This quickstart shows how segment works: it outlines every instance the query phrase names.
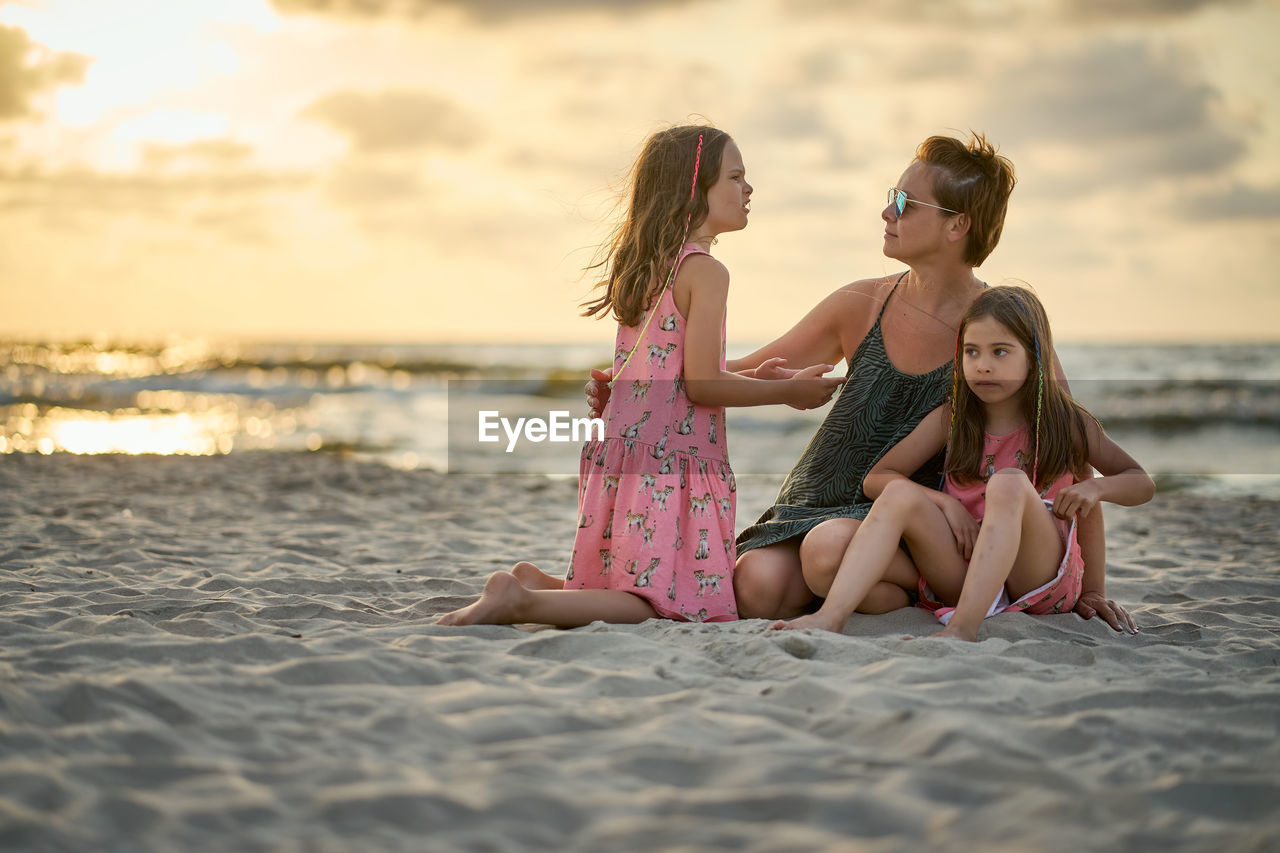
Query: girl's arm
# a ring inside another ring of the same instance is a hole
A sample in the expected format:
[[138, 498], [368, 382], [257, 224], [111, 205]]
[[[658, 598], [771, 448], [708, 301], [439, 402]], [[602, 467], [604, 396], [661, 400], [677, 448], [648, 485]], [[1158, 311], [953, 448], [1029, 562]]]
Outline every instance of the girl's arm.
[[[863, 492], [873, 500], [881, 495], [888, 484], [897, 479], [910, 480], [910, 476], [945, 446], [950, 409], [948, 404], [944, 404], [931, 412], [905, 437], [895, 445], [870, 469], [863, 482]], [[928, 490], [934, 495], [941, 494], [933, 490]]]
[[1054, 501], [1054, 513], [1063, 518], [1086, 518], [1099, 502], [1106, 501], [1126, 506], [1136, 506], [1151, 500], [1155, 491], [1154, 482], [1134, 459], [1115, 443], [1095, 421], [1090, 418], [1085, 422], [1089, 464], [1102, 475], [1081, 481], [1061, 490]]
[[789, 379], [772, 381], [745, 377], [719, 367], [723, 344], [722, 335], [729, 283], [729, 273], [722, 264], [709, 257], [694, 256], [686, 260], [675, 283], [677, 308], [685, 308], [686, 328], [683, 369], [686, 392], [693, 402], [704, 405], [743, 406], [783, 403], [802, 408], [812, 408], [825, 404], [843, 381], [841, 377], [821, 378], [832, 366], [828, 364], [813, 365]]
[[[1070, 503], [1083, 505], [1083, 509], [1076, 508], [1078, 536], [1084, 560], [1082, 592], [1074, 611], [1086, 619], [1099, 615], [1114, 630], [1135, 634], [1139, 631], [1132, 615], [1123, 607], [1107, 598], [1103, 514], [1097, 502], [1106, 491], [1138, 503], [1149, 500], [1154, 491], [1154, 485], [1138, 464], [1113, 442], [1092, 419], [1086, 419], [1090, 464], [1105, 475], [1085, 480], [1061, 491], [1055, 501], [1054, 511], [1060, 515], [1073, 510]], [[1063, 492], [1073, 492], [1064, 500]], [[1065, 501], [1061, 512], [1058, 501]], [[1107, 485], [1101, 482], [1113, 477]]]
[[1098, 615], [1114, 630], [1136, 634], [1138, 630], [1132, 615], [1120, 604], [1107, 598], [1106, 589], [1105, 532], [1103, 513], [1100, 507], [1089, 515], [1077, 519], [1077, 536], [1084, 562], [1081, 594], [1074, 611], [1086, 620]]
[[[727, 361], [727, 369], [744, 377], [774, 380], [793, 378], [797, 372], [784, 365], [815, 366], [821, 364], [833, 364], [850, 357], [861, 343], [879, 310], [885, 291], [881, 280], [864, 280], [844, 286], [827, 297], [788, 332], [768, 345], [744, 357]], [[593, 370], [584, 390], [591, 416], [599, 417], [610, 396], [609, 382], [614, 371], [612, 367], [605, 370]], [[696, 261], [696, 256], [685, 261], [685, 266]]]
[[978, 523], [958, 499], [942, 492], [919, 485], [910, 479], [910, 475], [931, 459], [946, 445], [950, 414], [950, 404], [944, 404], [926, 415], [917, 427], [884, 455], [870, 470], [863, 481], [863, 492], [874, 500], [880, 496], [892, 481], [901, 480], [914, 486], [942, 511], [955, 538], [958, 551], [965, 559], [969, 559], [978, 534]]
[[[1077, 536], [1084, 564], [1082, 593], [1074, 610], [1084, 619], [1090, 619], [1098, 614], [1115, 631], [1127, 630], [1131, 633], [1137, 633], [1137, 628], [1131, 614], [1122, 606], [1106, 597], [1105, 581], [1106, 569], [1106, 559], [1105, 526], [1102, 508], [1098, 507], [1096, 511], [1077, 517]], [[1055, 374], [1064, 389], [1070, 394], [1069, 384], [1055, 350], [1053, 365]]]

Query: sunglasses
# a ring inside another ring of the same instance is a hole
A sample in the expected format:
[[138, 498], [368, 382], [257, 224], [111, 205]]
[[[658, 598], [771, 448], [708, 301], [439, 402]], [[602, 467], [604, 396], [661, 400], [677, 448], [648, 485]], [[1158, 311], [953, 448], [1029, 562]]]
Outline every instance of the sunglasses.
[[888, 189], [887, 202], [893, 206], [898, 217], [902, 216], [908, 202], [914, 204], [926, 206], [954, 214], [959, 214], [960, 212], [947, 208], [914, 199], [908, 197], [904, 191], [894, 188]]

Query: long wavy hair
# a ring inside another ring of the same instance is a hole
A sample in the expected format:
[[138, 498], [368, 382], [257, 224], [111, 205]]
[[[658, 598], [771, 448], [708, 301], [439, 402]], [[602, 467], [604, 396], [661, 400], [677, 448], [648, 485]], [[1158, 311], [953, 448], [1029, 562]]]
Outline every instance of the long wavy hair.
[[959, 483], [983, 480], [982, 471], [986, 410], [963, 378], [964, 333], [971, 322], [988, 317], [1004, 326], [1030, 355], [1027, 379], [1020, 392], [1020, 409], [1033, 442], [1032, 470], [1027, 472], [1041, 494], [1063, 473], [1070, 471], [1080, 479], [1088, 469], [1086, 419], [1097, 420], [1068, 394], [1055, 375], [1052, 337], [1047, 315], [1041, 302], [1030, 290], [1016, 286], [1003, 286], [986, 289], [967, 310], [959, 329], [953, 372], [952, 409], [945, 472]]
[[[611, 310], [618, 322], [627, 326], [637, 325], [679, 252], [688, 232], [700, 226], [708, 214], [707, 192], [719, 178], [724, 148], [731, 138], [725, 132], [706, 125], [683, 125], [656, 132], [648, 138], [629, 175], [630, 199], [627, 214], [614, 229], [586, 270], [605, 268], [609, 276], [595, 287], [604, 293], [583, 304], [583, 316], [602, 315]], [[703, 138], [699, 160], [698, 136]], [[695, 185], [695, 162], [698, 166]]]

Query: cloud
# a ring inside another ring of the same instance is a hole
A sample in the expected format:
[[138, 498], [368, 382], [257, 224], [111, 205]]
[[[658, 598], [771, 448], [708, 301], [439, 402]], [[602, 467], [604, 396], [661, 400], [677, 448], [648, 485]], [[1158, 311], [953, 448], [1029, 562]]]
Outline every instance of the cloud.
[[229, 139], [208, 139], [185, 144], [146, 143], [142, 147], [143, 164], [149, 170], [162, 170], [177, 167], [225, 167], [238, 165], [248, 159], [254, 150], [249, 146]]
[[1061, 0], [1060, 14], [1064, 19], [1106, 23], [1129, 21], [1151, 22], [1192, 14], [1206, 8], [1245, 5], [1249, 0], [1127, 0], [1120, 2], [1113, 0]]
[[[0, 209], [14, 228], [25, 222], [32, 233], [55, 239], [93, 241], [108, 233], [123, 235], [120, 239], [171, 244], [173, 240], [191, 240], [206, 248], [213, 237], [231, 245], [262, 248], [276, 242], [300, 209], [314, 210], [316, 197], [308, 195], [317, 185], [314, 177], [305, 174], [191, 166], [191, 170], [165, 172], [154, 170], [111, 173], [82, 168], [54, 170], [31, 168], [0, 170]], [[117, 246], [116, 256], [123, 258], [129, 252]], [[139, 244], [131, 241], [128, 248], [137, 252]]]
[[0, 25], [0, 121], [24, 119], [36, 115], [32, 100], [40, 93], [64, 85], [81, 83], [92, 59], [78, 54], [52, 51], [42, 45], [31, 41], [23, 29]]
[[[866, 24], [878, 24], [882, 23], [943, 26], [951, 28], [1011, 29], [1031, 18], [1040, 16], [1043, 10], [1035, 5], [999, 4], [958, 0], [919, 0], [909, 3], [896, 0], [782, 0], [785, 14], [802, 17], [821, 16], [834, 16]], [[904, 38], [902, 44], [904, 48], [911, 48], [912, 40]]]
[[404, 169], [387, 169], [353, 164], [340, 167], [329, 177], [329, 193], [336, 201], [343, 205], [380, 207], [385, 205], [422, 200], [425, 194], [420, 180], [416, 174]]
[[464, 111], [445, 98], [426, 92], [404, 91], [387, 91], [374, 93], [347, 91], [327, 95], [303, 110], [303, 116], [324, 122], [349, 136], [357, 150], [363, 152], [390, 152], [421, 148], [428, 145], [461, 148], [473, 142], [478, 131], [477, 123]]
[[1247, 5], [1251, 0], [1087, 0], [1059, 0], [1055, 3], [992, 3], [985, 0], [921, 0], [911, 3], [892, 0], [784, 0], [785, 8], [795, 15], [834, 14], [865, 22], [890, 22], [987, 29], [994, 28], [1007, 29], [1038, 22], [1050, 25], [1057, 23], [1105, 24], [1134, 22], [1153, 23], [1193, 14], [1205, 8]]
[[169, 176], [146, 172], [108, 173], [81, 168], [56, 171], [29, 169], [0, 171], [0, 184], [8, 188], [32, 188], [83, 193], [124, 193], [159, 196], [166, 195], [215, 194], [223, 195], [295, 186], [311, 179], [299, 174], [244, 171], [236, 172], [206, 172]]
[[454, 10], [463, 12], [475, 19], [492, 21], [517, 17], [527, 17], [567, 11], [602, 11], [616, 13], [636, 12], [655, 7], [692, 4], [699, 0], [536, 0], [420, 0], [270, 0], [275, 8], [282, 13], [310, 13], [359, 18], [397, 17], [416, 18], [437, 10]]
[[1183, 206], [1183, 211], [1188, 219], [1213, 221], [1266, 220], [1280, 219], [1280, 186], [1259, 187], [1236, 183], [1225, 188], [1203, 193], [1189, 199]]
[[288, 193], [304, 190], [315, 181], [306, 175], [255, 171], [197, 171], [167, 174], [152, 171], [144, 172], [108, 173], [81, 168], [52, 171], [32, 168], [0, 170], [0, 207], [8, 211], [42, 214], [48, 217], [71, 217], [81, 222], [105, 214], [112, 217], [135, 216], [172, 224], [186, 217], [212, 212], [242, 209]]
[[992, 91], [983, 111], [1002, 139], [1020, 139], [1031, 145], [1051, 143], [1073, 146], [1095, 164], [1108, 161], [1142, 167], [1141, 172], [1153, 179], [1163, 176], [1212, 173], [1237, 161], [1246, 151], [1243, 127], [1223, 119], [1223, 97], [1214, 87], [1191, 76], [1197, 62], [1183, 50], [1148, 45], [1137, 41], [1102, 41], [1071, 51], [1034, 55], [1019, 67], [1010, 68]]

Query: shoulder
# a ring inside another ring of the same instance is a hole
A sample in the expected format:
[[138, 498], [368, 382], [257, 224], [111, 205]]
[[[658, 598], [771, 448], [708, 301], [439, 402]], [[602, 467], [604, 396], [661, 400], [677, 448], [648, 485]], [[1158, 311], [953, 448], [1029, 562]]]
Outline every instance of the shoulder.
[[840, 287], [824, 300], [831, 307], [842, 308], [841, 314], [857, 320], [874, 319], [879, 313], [892, 290], [896, 276], [889, 276], [880, 278], [858, 280]]
[[896, 273], [879, 277], [862, 279], [847, 284], [838, 291], [855, 293], [874, 300], [882, 304], [892, 291], [901, 274]]
[[1083, 443], [1087, 451], [1092, 453], [1102, 446], [1104, 442], [1109, 440], [1101, 424], [1086, 410], [1072, 399], [1073, 430], [1076, 434], [1077, 439]]
[[691, 316], [691, 312], [710, 317], [715, 312], [722, 312], [727, 301], [729, 288], [729, 274], [725, 265], [708, 254], [698, 252], [686, 256], [681, 263], [679, 271], [671, 288], [671, 292], [678, 311], [687, 318]]
[[728, 280], [729, 274], [727, 267], [721, 262], [711, 255], [703, 252], [693, 252], [686, 256], [681, 263], [679, 276], [683, 276], [687, 273], [696, 277]]
[[920, 426], [930, 432], [939, 434], [945, 437], [950, 430], [952, 415], [952, 407], [949, 399], [927, 414], [920, 422]]
[[858, 280], [845, 285], [834, 291], [821, 302], [817, 308], [840, 337], [845, 356], [850, 357], [873, 326], [892, 289], [897, 275], [887, 277]]
[[702, 290], [727, 290], [730, 278], [728, 268], [713, 256], [703, 253], [694, 253], [689, 255], [682, 261], [674, 285], [681, 290], [697, 289]]

